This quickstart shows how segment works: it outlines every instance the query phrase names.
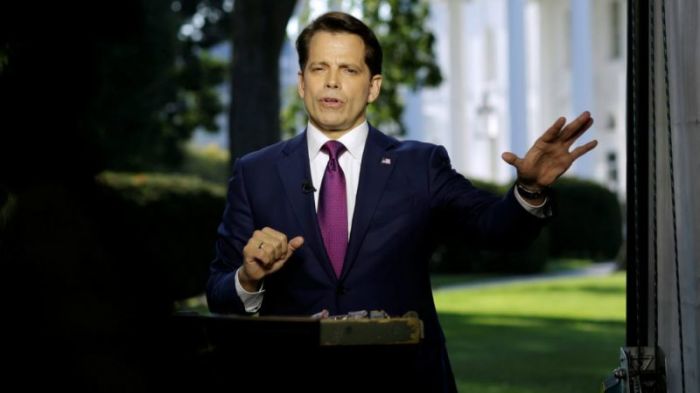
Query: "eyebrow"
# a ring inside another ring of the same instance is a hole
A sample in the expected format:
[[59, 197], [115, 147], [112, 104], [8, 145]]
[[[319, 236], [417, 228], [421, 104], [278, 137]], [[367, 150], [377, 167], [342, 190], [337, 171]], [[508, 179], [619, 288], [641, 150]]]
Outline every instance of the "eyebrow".
[[[344, 62], [339, 64], [340, 69], [341, 68], [349, 68], [349, 67], [353, 68], [362, 69], [362, 66], [355, 63]], [[308, 65], [309, 67], [317, 65], [326, 66], [330, 66], [330, 63], [326, 61], [316, 61], [314, 62], [309, 62]]]

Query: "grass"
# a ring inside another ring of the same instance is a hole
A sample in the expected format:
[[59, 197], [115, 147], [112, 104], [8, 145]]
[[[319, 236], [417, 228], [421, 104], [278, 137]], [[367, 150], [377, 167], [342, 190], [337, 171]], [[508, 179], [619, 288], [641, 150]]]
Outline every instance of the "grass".
[[431, 280], [431, 284], [433, 289], [437, 289], [453, 285], [462, 284], [479, 281], [485, 280], [499, 276], [492, 274], [432, 274], [430, 278]]
[[556, 272], [579, 269], [589, 267], [595, 263], [588, 259], [582, 259], [564, 258], [559, 259], [552, 259], [548, 261], [545, 267], [545, 273], [549, 273]]
[[[434, 289], [460, 284], [487, 280], [495, 278], [502, 278], [504, 275], [483, 273], [481, 274], [455, 274], [448, 273], [444, 274], [431, 274], [431, 284]], [[559, 259], [552, 259], [547, 262], [543, 273], [554, 273], [579, 269], [590, 267], [595, 264], [589, 259], [561, 258]], [[516, 275], [525, 275], [523, 274], [513, 274]]]
[[623, 272], [606, 277], [560, 279], [543, 283], [514, 284], [488, 288], [435, 292], [435, 300], [446, 337], [452, 365], [460, 392], [522, 393], [597, 392], [604, 378], [616, 367], [619, 347], [624, 345], [625, 323], [625, 278]]

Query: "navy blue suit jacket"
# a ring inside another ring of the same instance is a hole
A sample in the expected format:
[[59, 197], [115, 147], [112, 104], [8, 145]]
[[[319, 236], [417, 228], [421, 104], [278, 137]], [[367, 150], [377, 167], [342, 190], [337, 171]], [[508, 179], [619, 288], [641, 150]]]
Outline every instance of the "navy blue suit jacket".
[[452, 168], [444, 147], [413, 141], [399, 141], [370, 127], [363, 156], [351, 232], [346, 257], [340, 277], [336, 277], [324, 248], [317, 219], [313, 194], [304, 185], [311, 181], [306, 133], [247, 155], [237, 161], [229, 186], [227, 205], [218, 232], [216, 259], [212, 263], [207, 292], [210, 311], [218, 313], [246, 313], [235, 291], [235, 272], [242, 262], [242, 251], [254, 231], [267, 226], [284, 233], [290, 238], [304, 236], [305, 243], [278, 272], [265, 278], [265, 293], [260, 315], [310, 315], [327, 308], [332, 315], [361, 310], [384, 310], [391, 315], [399, 316], [409, 311], [416, 311], [424, 322], [425, 336], [422, 364], [434, 386], [444, 385], [446, 391], [453, 390], [452, 376], [433, 300], [428, 271], [428, 263], [435, 244], [438, 222], [443, 227], [447, 221], [451, 230], [461, 230], [466, 239], [478, 244], [516, 247], [528, 244], [537, 234], [544, 221], [527, 212], [516, 200], [512, 190], [504, 197], [498, 197], [476, 188]]

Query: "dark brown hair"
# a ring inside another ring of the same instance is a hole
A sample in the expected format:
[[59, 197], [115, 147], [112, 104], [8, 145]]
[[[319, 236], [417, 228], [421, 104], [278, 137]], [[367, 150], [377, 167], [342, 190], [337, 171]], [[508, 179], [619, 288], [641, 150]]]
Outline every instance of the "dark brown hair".
[[308, 59], [308, 54], [309, 44], [314, 34], [321, 31], [335, 33], [345, 33], [354, 34], [358, 36], [363, 40], [365, 48], [365, 61], [370, 71], [371, 76], [381, 74], [382, 60], [382, 49], [376, 37], [371, 29], [360, 20], [346, 13], [338, 12], [328, 12], [318, 17], [301, 32], [296, 41], [296, 47], [298, 55], [300, 68], [303, 72]]

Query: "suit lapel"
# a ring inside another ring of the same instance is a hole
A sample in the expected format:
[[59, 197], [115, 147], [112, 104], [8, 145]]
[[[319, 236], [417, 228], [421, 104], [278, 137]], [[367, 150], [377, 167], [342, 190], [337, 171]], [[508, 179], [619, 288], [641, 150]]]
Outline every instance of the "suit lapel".
[[332, 281], [336, 280], [331, 264], [324, 247], [317, 218], [313, 192], [304, 192], [303, 184], [311, 182], [311, 178], [307, 144], [306, 131], [300, 135], [290, 140], [282, 151], [282, 156], [277, 165], [278, 172], [283, 183], [285, 192], [300, 225], [305, 239], [304, 247], [310, 247], [320, 263], [322, 268]]
[[370, 128], [363, 155], [352, 225], [348, 248], [342, 270], [341, 278], [345, 276], [354, 264], [379, 201], [383, 193], [385, 185], [393, 170], [393, 160], [390, 149], [397, 141], [385, 135], [372, 127]]

